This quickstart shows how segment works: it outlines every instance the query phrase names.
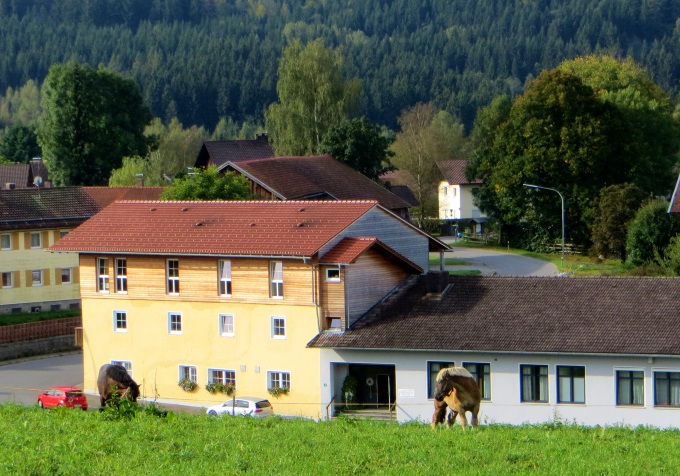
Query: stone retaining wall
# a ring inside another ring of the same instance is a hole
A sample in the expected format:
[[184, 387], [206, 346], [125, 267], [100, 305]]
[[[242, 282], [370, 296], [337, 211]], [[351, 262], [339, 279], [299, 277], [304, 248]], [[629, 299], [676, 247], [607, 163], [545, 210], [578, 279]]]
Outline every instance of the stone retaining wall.
[[75, 345], [73, 334], [66, 336], [61, 336], [39, 339], [30, 340], [0, 345], [0, 361], [5, 360], [15, 359], [28, 356], [55, 353], [69, 351], [78, 349]]

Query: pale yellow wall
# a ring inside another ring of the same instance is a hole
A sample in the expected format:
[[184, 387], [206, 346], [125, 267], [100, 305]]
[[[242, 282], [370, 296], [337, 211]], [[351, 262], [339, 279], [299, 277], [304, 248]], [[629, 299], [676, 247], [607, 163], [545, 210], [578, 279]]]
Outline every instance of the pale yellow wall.
[[446, 219], [473, 218], [486, 216], [480, 212], [478, 207], [474, 206], [473, 200], [472, 189], [479, 186], [470, 184], [449, 184], [446, 180], [439, 183], [438, 191], [439, 203], [439, 219]]
[[[51, 301], [76, 300], [80, 298], [80, 287], [78, 283], [78, 253], [51, 253], [45, 250], [59, 239], [61, 228], [52, 230], [29, 230], [10, 233], [12, 237], [12, 250], [0, 250], [0, 271], [4, 272], [9, 271], [14, 273], [14, 282], [12, 288], [0, 288], [0, 304], [5, 305], [24, 303], [35, 303]], [[56, 271], [62, 268], [72, 268], [72, 284], [60, 284]], [[35, 270], [43, 270], [43, 286], [33, 286], [31, 281], [27, 279], [27, 273]], [[42, 248], [33, 250], [30, 246], [30, 235], [32, 231], [42, 233]]]
[[[293, 306], [282, 303], [265, 304], [192, 302], [174, 302], [96, 297], [83, 299], [84, 355], [84, 387], [90, 391], [95, 391], [99, 366], [114, 360], [132, 361], [133, 378], [141, 385], [144, 397], [152, 398], [155, 394], [159, 400], [208, 405], [222, 401], [227, 397], [210, 395], [204, 388], [208, 378], [208, 368], [222, 368], [236, 371], [237, 394], [270, 398], [276, 413], [318, 418], [325, 403], [320, 402], [320, 362], [318, 350], [304, 347], [318, 332], [315, 306]], [[267, 374], [269, 370], [285, 371], [291, 374], [291, 393], [276, 400], [267, 393]], [[191, 365], [197, 368], [198, 389], [189, 394], [178, 387], [179, 365]], [[218, 316], [221, 312], [235, 315], [235, 337], [220, 336]], [[286, 340], [271, 339], [270, 319], [273, 315], [286, 317]], [[180, 335], [168, 334], [167, 316], [169, 311], [182, 313], [183, 331]], [[128, 332], [114, 332], [113, 311], [127, 311]]]

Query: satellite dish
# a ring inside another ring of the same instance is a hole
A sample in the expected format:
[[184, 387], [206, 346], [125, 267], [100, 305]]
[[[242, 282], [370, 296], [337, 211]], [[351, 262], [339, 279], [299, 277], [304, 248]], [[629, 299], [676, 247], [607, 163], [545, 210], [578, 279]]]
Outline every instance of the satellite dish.
[[370, 387], [372, 387], [374, 384], [375, 383], [373, 378], [369, 377], [366, 380], [366, 385]]
[[36, 176], [33, 181], [33, 183], [36, 187], [40, 187], [43, 183], [43, 181], [42, 177], [38, 176]]

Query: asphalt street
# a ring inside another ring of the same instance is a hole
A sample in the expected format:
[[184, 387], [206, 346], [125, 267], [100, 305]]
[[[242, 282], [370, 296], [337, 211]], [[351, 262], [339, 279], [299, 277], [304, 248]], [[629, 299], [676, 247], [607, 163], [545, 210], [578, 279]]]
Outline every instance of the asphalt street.
[[536, 259], [507, 253], [476, 248], [455, 247], [454, 243], [451, 252], [446, 252], [446, 258], [452, 258], [462, 260], [469, 264], [464, 265], [446, 266], [446, 270], [465, 270], [478, 269], [482, 275], [515, 276], [557, 276], [559, 272], [558, 268], [553, 264]]

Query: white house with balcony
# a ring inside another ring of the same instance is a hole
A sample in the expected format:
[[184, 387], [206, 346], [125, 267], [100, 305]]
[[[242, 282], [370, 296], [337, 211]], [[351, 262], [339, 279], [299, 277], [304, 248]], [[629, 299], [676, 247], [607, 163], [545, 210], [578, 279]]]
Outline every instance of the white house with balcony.
[[443, 220], [450, 220], [456, 224], [463, 220], [476, 233], [481, 233], [483, 226], [486, 217], [474, 203], [473, 198], [473, 190], [481, 185], [483, 181], [476, 179], [471, 181], [466, 178], [465, 172], [467, 160], [444, 160], [436, 163], [444, 178], [439, 184], [438, 190], [439, 218]]

